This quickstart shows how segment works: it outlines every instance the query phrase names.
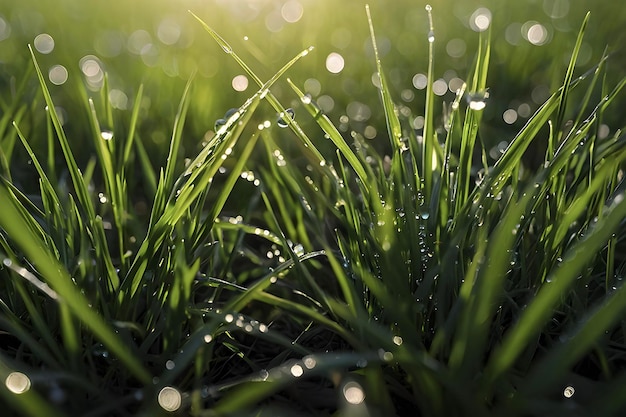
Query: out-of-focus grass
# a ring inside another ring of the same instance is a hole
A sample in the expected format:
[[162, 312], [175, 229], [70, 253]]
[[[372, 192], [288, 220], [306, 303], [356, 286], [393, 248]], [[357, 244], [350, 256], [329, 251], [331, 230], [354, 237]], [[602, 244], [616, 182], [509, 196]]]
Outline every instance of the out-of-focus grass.
[[[40, 58], [45, 73], [55, 65], [63, 65], [69, 72], [68, 85], [82, 84], [87, 77], [81, 70], [81, 58], [96, 57], [95, 65], [84, 70], [93, 72], [90, 83], [97, 86], [102, 83], [98, 65], [107, 73], [114, 97], [113, 105], [129, 108], [141, 82], [147, 86], [142, 111], [149, 111], [153, 120], [144, 133], [150, 156], [157, 158], [165, 157], [167, 137], [153, 121], [174, 115], [177, 105], [171, 100], [195, 71], [202, 81], [193, 93], [194, 106], [188, 122], [184, 154], [193, 154], [206, 131], [206, 122], [218, 119], [251, 91], [237, 92], [229, 87], [236, 74], [225, 63], [218, 47], [207, 39], [186, 11], [191, 8], [201, 17], [214, 21], [216, 30], [228, 37], [246, 61], [259, 64], [259, 75], [267, 78], [272, 74], [265, 69], [275, 67], [308, 46], [316, 46], [313, 58], [293, 73], [308, 81], [305, 88], [316, 97], [325, 96], [321, 102], [335, 122], [343, 115], [349, 118], [338, 126], [347, 132], [353, 130], [370, 137], [383, 120], [369, 94], [375, 68], [371, 61], [373, 51], [361, 17], [365, 1], [344, 2], [299, 0], [273, 2], [260, 0], [208, 1], [119, 1], [91, 4], [70, 0], [43, 2], [30, 0], [21, 2], [4, 2], [0, 7], [3, 29], [0, 34], [0, 73], [5, 73], [0, 85], [1, 91], [10, 92], [10, 80], [27, 66], [28, 56], [25, 46], [42, 33], [50, 34], [56, 43], [53, 52]], [[576, 2], [565, 0], [531, 0], [516, 2], [486, 1], [433, 2], [439, 49], [435, 51], [437, 65], [432, 77], [454, 84], [443, 97], [450, 103], [460, 80], [470, 67], [477, 44], [475, 36], [468, 36], [477, 17], [491, 18], [493, 56], [489, 81], [490, 103], [483, 116], [491, 128], [484, 131], [481, 138], [497, 153], [497, 146], [509, 140], [560, 82], [558, 76], [567, 64], [567, 54], [554, 55], [552, 51], [572, 50], [572, 34], [588, 9], [599, 24], [592, 27], [582, 47], [578, 65], [581, 70], [598, 61], [608, 43], [610, 51], [619, 54], [610, 62], [617, 70], [608, 72], [611, 79], [625, 60], [617, 49], [625, 42], [622, 27], [626, 12], [606, 2]], [[389, 1], [369, 1], [372, 12], [380, 16], [378, 40], [380, 55], [385, 58], [390, 89], [399, 96], [400, 111], [405, 115], [423, 107], [423, 94], [413, 86], [413, 77], [428, 70], [425, 57], [427, 26], [422, 4], [407, 0]], [[77, 105], [76, 88], [65, 89], [53, 86], [51, 92], [69, 119], [68, 109]], [[326, 58], [333, 51], [345, 58], [345, 68], [338, 74], [331, 74], [325, 67]], [[534, 45], [524, 38], [529, 32], [539, 39], [546, 35], [545, 45]], [[619, 121], [619, 115], [608, 112], [604, 121], [610, 127]], [[387, 143], [384, 131], [376, 131], [376, 144]], [[274, 88], [278, 97], [288, 87], [282, 81]], [[503, 115], [506, 110], [516, 120], [511, 125], [504, 122]], [[442, 119], [442, 108], [434, 108], [435, 118]], [[68, 120], [65, 128], [71, 131], [76, 124]], [[413, 123], [418, 127], [423, 123], [419, 119]]]

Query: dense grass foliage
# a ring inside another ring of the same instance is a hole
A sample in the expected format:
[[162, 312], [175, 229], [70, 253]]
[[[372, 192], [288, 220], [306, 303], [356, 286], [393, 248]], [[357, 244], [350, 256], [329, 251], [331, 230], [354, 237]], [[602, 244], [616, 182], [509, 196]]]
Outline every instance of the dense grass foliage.
[[[189, 77], [168, 132], [165, 164], [155, 159], [140, 124], [150, 123], [140, 85], [127, 112], [112, 106], [107, 76], [101, 90], [77, 89], [82, 102], [71, 117], [80, 121], [70, 135], [39, 63], [41, 56], [31, 48], [29, 68], [14, 87], [13, 101], [4, 101], [0, 125], [0, 397], [15, 415], [155, 415], [232, 416], [247, 415], [438, 416], [619, 415], [626, 411], [624, 311], [624, 170], [626, 139], [620, 129], [606, 133], [605, 115], [618, 101], [626, 80], [612, 82], [606, 53], [590, 71], [580, 74], [576, 67], [590, 19], [585, 16], [558, 86], [496, 156], [483, 139], [490, 64], [493, 54], [490, 30], [479, 33], [472, 67], [440, 120], [436, 115], [442, 105], [434, 91], [437, 28], [427, 7], [427, 80], [421, 129], [412, 125], [416, 115], [400, 111], [378, 45], [376, 15], [365, 9], [377, 77], [370, 93], [379, 95], [380, 129], [390, 140], [384, 147], [332, 120], [291, 72], [311, 57], [308, 45], [267, 79], [198, 13], [189, 15], [219, 46], [235, 71], [244, 71], [257, 90], [221, 118], [193, 156], [185, 146], [185, 127], [201, 77]], [[37, 78], [45, 114], [25, 102], [31, 79]], [[274, 88], [281, 79], [292, 91], [278, 95]]]

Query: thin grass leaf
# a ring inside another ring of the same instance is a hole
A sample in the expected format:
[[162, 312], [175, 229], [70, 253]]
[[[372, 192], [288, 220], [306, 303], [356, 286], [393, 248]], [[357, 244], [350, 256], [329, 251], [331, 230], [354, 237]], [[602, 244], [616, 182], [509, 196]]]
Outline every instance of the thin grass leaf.
[[367, 3], [365, 7], [367, 16], [370, 34], [380, 85], [380, 92], [390, 140], [394, 149], [402, 149], [404, 146], [401, 140], [402, 135], [402, 131], [398, 117], [390, 93], [383, 70], [380, 58], [372, 20], [369, 5]]
[[31, 46], [28, 45], [31, 56], [38, 78], [47, 108], [63, 153], [75, 192], [76, 192], [80, 207], [87, 219], [93, 219], [95, 216], [95, 210], [91, 201], [86, 185], [76, 162], [69, 143], [64, 131], [42, 72], [39, 66], [34, 52]]
[[46, 279], [51, 288], [61, 296], [63, 301], [71, 310], [74, 315], [81, 320], [85, 327], [89, 329], [119, 358], [138, 379], [146, 383], [150, 381], [151, 377], [138, 360], [128, 351], [128, 347], [122, 344], [116, 334], [102, 319], [99, 315], [90, 308], [88, 302], [78, 290], [64, 269], [52, 255], [39, 236], [28, 227], [24, 216], [16, 207], [5, 185], [0, 185], [0, 201], [3, 201], [3, 214], [0, 218], [0, 226], [5, 230], [28, 257], [30, 261], [37, 265], [37, 269]]
[[562, 88], [560, 91], [557, 117], [554, 125], [558, 128], [562, 125], [565, 113], [568, 94], [570, 89], [570, 86], [577, 59], [581, 48], [584, 35], [590, 16], [590, 12], [587, 12], [584, 19], [578, 34], [573, 51], [572, 52], [566, 73]]
[[508, 333], [502, 344], [492, 355], [487, 366], [487, 374], [490, 381], [495, 381], [510, 368], [523, 348], [549, 318], [563, 296], [578, 278], [581, 270], [595, 257], [597, 253], [606, 243], [626, 215], [626, 206], [623, 202], [623, 194], [619, 194], [610, 207], [606, 210], [605, 215], [586, 231], [585, 236], [573, 246], [563, 257], [563, 262], [551, 275], [548, 280], [549, 284], [544, 285], [536, 296], [526, 309], [524, 314]]
[[567, 371], [604, 336], [606, 331], [610, 330], [617, 322], [623, 319], [624, 312], [626, 312], [626, 286], [622, 285], [610, 294], [606, 300], [596, 307], [580, 320], [577, 327], [561, 337], [566, 341], [553, 349], [533, 366], [520, 389], [520, 396], [531, 396], [536, 395], [556, 382], [558, 382]]

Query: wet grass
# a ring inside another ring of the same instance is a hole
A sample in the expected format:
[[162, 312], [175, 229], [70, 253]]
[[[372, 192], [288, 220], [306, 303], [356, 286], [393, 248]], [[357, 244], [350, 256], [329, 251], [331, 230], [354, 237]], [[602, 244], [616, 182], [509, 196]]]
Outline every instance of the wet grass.
[[[0, 257], [4, 260], [0, 269], [0, 396], [16, 415], [182, 415], [207, 416], [287, 414], [292, 415], [399, 416], [486, 415], [618, 415], [624, 412], [624, 267], [624, 166], [626, 142], [621, 130], [602, 135], [603, 113], [621, 93], [624, 83], [606, 84], [606, 56], [587, 74], [574, 73], [588, 20], [584, 19], [561, 84], [493, 161], [481, 141], [481, 116], [485, 104], [491, 46], [488, 32], [481, 32], [473, 68], [440, 125], [434, 118], [433, 70], [437, 28], [430, 28], [424, 129], [416, 131], [396, 106], [376, 45], [376, 18], [366, 10], [379, 80], [371, 95], [379, 94], [389, 140], [384, 154], [356, 132], [346, 136], [301, 87], [303, 80], [287, 79], [294, 95], [284, 99], [271, 92], [274, 83], [309, 54], [306, 48], [266, 82], [203, 20], [193, 15], [259, 89], [220, 122], [194, 158], [185, 159], [181, 147], [194, 79], [185, 87], [171, 128], [166, 162], [162, 168], [149, 157], [140, 129], [142, 87], [129, 113], [113, 110], [105, 87], [97, 97], [83, 92], [84, 137], [68, 138], [34, 54], [30, 53], [47, 111], [39, 130], [28, 123], [30, 133], [43, 132], [45, 147], [37, 149], [21, 126], [30, 109], [17, 99], [0, 119]], [[94, 156], [83, 164], [75, 159], [75, 149], [88, 145]], [[531, 148], [543, 154], [538, 169], [526, 163]], [[31, 159], [26, 168], [15, 166], [20, 145]], [[25, 181], [20, 169], [30, 169], [38, 187]], [[582, 102], [571, 103], [570, 93], [584, 91]], [[278, 132], [291, 131], [292, 143], [284, 144]]]

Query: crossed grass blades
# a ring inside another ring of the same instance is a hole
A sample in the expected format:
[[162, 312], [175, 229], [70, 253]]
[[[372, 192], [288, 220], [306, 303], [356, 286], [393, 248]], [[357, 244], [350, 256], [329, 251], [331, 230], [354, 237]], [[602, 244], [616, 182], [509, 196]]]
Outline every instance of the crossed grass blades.
[[[497, 161], [491, 164], [479, 136], [482, 107], [463, 98], [485, 96], [490, 50], [489, 33], [482, 33], [474, 66], [441, 125], [434, 120], [434, 28], [430, 28], [424, 129], [418, 133], [398, 116], [376, 47], [374, 25], [367, 11], [389, 141], [389, 155], [379, 155], [356, 133], [350, 144], [295, 80], [287, 80], [304, 109], [321, 129], [305, 132], [270, 87], [311, 48], [304, 50], [265, 83], [241, 60], [230, 45], [197, 16], [193, 15], [260, 88], [224, 121], [198, 155], [183, 164], [180, 148], [192, 81], [185, 87], [173, 127], [166, 165], [156, 172], [141, 139], [139, 108], [144, 90], [139, 87], [130, 116], [113, 111], [104, 86], [98, 105], [83, 92], [89, 118], [83, 123], [97, 155], [80, 170], [32, 49], [32, 59], [47, 108], [47, 150], [34, 150], [19, 126], [28, 108], [19, 101], [29, 74], [12, 103], [3, 104], [0, 191], [1, 327], [0, 396], [19, 415], [157, 415], [172, 412], [200, 416], [269, 414], [370, 416], [409, 415], [611, 415], [625, 410], [624, 338], [623, 247], [625, 137], [619, 129], [607, 139], [598, 137], [603, 115], [625, 84], [606, 86], [607, 55], [587, 74], [574, 78], [575, 65], [588, 18], [584, 21], [561, 86], [529, 119]], [[298, 141], [306, 165], [283, 153], [272, 128], [254, 118], [259, 105], [267, 102]], [[28, 195], [13, 184], [11, 159], [19, 140], [37, 172], [39, 195]], [[546, 139], [544, 164], [534, 172], [525, 167], [523, 156], [531, 143]], [[152, 202], [149, 217], [141, 217], [134, 202], [135, 189], [141, 187]], [[335, 145], [336, 155], [324, 155], [315, 142], [323, 135]], [[250, 195], [243, 204], [225, 209], [234, 191]], [[571, 90], [584, 89], [583, 102], [567, 103]], [[96, 177], [104, 190], [95, 192]], [[64, 160], [62, 173], [55, 161]]]

